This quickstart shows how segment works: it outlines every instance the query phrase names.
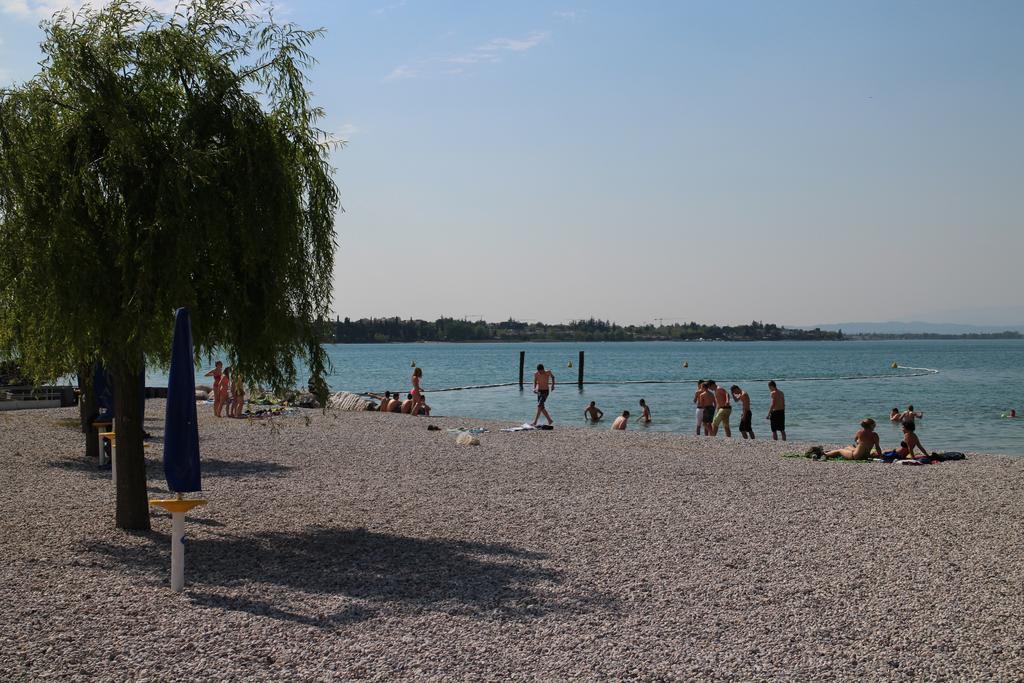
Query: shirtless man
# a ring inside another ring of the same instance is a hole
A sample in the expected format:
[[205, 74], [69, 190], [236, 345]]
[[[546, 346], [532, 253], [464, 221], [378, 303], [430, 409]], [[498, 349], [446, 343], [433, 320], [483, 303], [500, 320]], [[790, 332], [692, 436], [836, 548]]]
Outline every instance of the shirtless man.
[[771, 400], [767, 417], [770, 422], [770, 426], [773, 440], [778, 440], [778, 436], [781, 432], [781, 440], [785, 441], [787, 440], [785, 428], [785, 400], [784, 393], [778, 389], [775, 381], [769, 381], [768, 384]]
[[742, 438], [754, 440], [755, 435], [752, 429], [752, 413], [750, 407], [750, 398], [748, 393], [744, 391], [737, 385], [732, 385], [730, 391], [734, 400], [740, 402], [741, 406], [741, 416], [739, 426], [741, 432]]
[[642, 409], [642, 413], [638, 421], [645, 424], [649, 424], [652, 420], [651, 412], [648, 405], [646, 404], [645, 399], [640, 399], [639, 403]]
[[902, 416], [902, 412], [896, 407], [892, 407], [889, 418], [891, 423], [897, 423], [901, 422]]
[[849, 460], [865, 460], [869, 458], [873, 449], [879, 457], [883, 455], [881, 450], [879, 437], [875, 430], [876, 423], [869, 417], [860, 423], [861, 429], [854, 437], [855, 445], [848, 447], [824, 453], [826, 458], [836, 458], [840, 457]]
[[923, 412], [915, 411], [913, 405], [908, 405], [907, 410], [900, 415], [900, 423], [906, 423], [915, 424], [915, 418], [923, 418]]
[[615, 419], [612, 426], [611, 430], [626, 430], [628, 421], [630, 415], [629, 411], [624, 411], [620, 416]]
[[712, 381], [711, 386], [714, 396], [716, 410], [712, 422], [712, 436], [716, 436], [720, 425], [724, 428], [726, 438], [731, 438], [730, 420], [732, 408], [729, 395], [723, 387], [719, 387], [716, 383]]
[[413, 406], [416, 402], [412, 394], [410, 393], [405, 401], [401, 403], [400, 412], [403, 414], [412, 414], [412, 410]]
[[702, 397], [704, 393], [704, 386], [705, 380], [702, 379], [697, 381], [697, 388], [694, 394], [693, 399], [696, 415], [696, 420], [695, 435], [700, 435], [701, 430], [703, 423], [703, 412]]
[[532, 424], [536, 426], [541, 415], [544, 415], [550, 425], [553, 421], [545, 406], [548, 396], [555, 388], [555, 378], [553, 374], [550, 370], [545, 370], [543, 364], [538, 364], [534, 377], [534, 391], [537, 396], [537, 410]]
[[701, 422], [705, 436], [711, 436], [713, 432], [713, 424], [715, 409], [715, 398], [711, 380], [703, 382], [703, 389], [697, 400], [697, 405], [701, 412]]
[[591, 401], [588, 407], [584, 411], [584, 415], [585, 419], [591, 422], [597, 422], [603, 418], [603, 411], [596, 407], [596, 401]]
[[395, 392], [393, 395], [388, 407], [388, 412], [395, 413], [401, 413], [402, 403], [399, 392]]

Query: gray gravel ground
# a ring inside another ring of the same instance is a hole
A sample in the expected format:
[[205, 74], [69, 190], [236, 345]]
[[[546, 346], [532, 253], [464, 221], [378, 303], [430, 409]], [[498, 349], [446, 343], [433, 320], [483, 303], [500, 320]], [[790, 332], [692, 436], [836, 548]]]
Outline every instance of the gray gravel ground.
[[[564, 679], [883, 680], [972, 679], [1021, 680], [1024, 664], [1024, 458], [989, 456], [925, 467], [830, 463], [780, 458], [801, 445], [700, 439], [668, 434], [560, 429], [551, 432], [482, 434], [480, 446], [457, 447], [445, 427], [489, 424], [473, 420], [309, 411], [271, 422], [214, 419], [204, 407], [201, 418], [205, 494], [211, 503], [188, 518], [186, 591], [178, 596], [168, 590], [170, 517], [155, 511], [151, 533], [129, 534], [114, 529], [110, 478], [84, 460], [73, 409], [0, 413], [0, 676], [4, 681], [41, 678], [125, 680]], [[159, 437], [149, 452], [151, 496], [163, 492]], [[162, 435], [162, 401], [149, 401], [148, 430]]]

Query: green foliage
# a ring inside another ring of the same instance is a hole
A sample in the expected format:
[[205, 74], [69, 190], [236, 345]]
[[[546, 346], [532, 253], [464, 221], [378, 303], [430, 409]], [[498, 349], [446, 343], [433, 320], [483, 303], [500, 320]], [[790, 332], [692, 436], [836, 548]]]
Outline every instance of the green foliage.
[[434, 322], [418, 320], [402, 320], [398, 318], [352, 320], [347, 318], [333, 322], [333, 329], [325, 329], [325, 341], [341, 343], [365, 343], [439, 341], [457, 342], [472, 341], [610, 341], [755, 340], [836, 340], [844, 338], [841, 333], [813, 330], [791, 329], [755, 321], [748, 325], [730, 326], [704, 325], [692, 322], [686, 324], [623, 326], [611, 322], [593, 319], [573, 321], [567, 324], [550, 324], [510, 320], [498, 323], [441, 318]]
[[18, 358], [25, 369], [39, 378], [52, 378], [98, 360], [136, 372], [143, 361], [166, 362], [175, 307], [189, 306], [197, 353], [224, 352], [249, 381], [281, 386], [294, 384], [296, 358], [302, 358], [316, 374], [325, 366], [318, 325], [329, 309], [335, 244], [333, 222], [339, 199], [329, 165], [330, 140], [317, 124], [324, 113], [312, 104], [304, 73], [314, 61], [305, 49], [320, 33], [278, 23], [258, 6], [241, 0], [207, 0], [180, 5], [171, 16], [163, 16], [132, 1], [116, 1], [99, 10], [64, 11], [46, 23], [40, 73], [19, 87], [0, 92], [0, 351]]

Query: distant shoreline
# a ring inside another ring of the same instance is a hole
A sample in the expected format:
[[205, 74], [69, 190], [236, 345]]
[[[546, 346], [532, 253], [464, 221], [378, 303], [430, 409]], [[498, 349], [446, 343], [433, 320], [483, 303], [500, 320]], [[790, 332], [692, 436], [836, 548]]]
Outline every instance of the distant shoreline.
[[596, 339], [530, 339], [524, 340], [512, 339], [435, 340], [346, 341], [322, 341], [323, 345], [378, 345], [401, 344], [425, 344], [429, 345], [446, 344], [510, 344], [567, 343], [683, 343], [690, 344], [716, 342], [739, 343], [764, 342], [781, 343], [808, 342], [854, 342], [877, 341], [989, 341], [1024, 340], [1024, 336], [1016, 332], [1016, 336], [983, 335], [848, 335], [843, 338], [813, 339], [786, 338], [782, 339], [623, 339], [604, 340]]

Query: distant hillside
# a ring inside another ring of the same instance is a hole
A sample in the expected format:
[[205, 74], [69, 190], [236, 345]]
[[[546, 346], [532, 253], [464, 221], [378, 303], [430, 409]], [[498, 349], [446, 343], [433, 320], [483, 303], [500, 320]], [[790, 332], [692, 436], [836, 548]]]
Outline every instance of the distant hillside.
[[885, 322], [847, 322], [812, 326], [822, 330], [833, 331], [841, 330], [845, 334], [850, 335], [879, 334], [887, 335], [900, 334], [928, 334], [951, 335], [986, 334], [1008, 331], [1024, 332], [1024, 324], [1006, 325], [976, 325], [949, 323], [937, 323], [917, 321], [904, 322], [898, 321], [889, 321]]

